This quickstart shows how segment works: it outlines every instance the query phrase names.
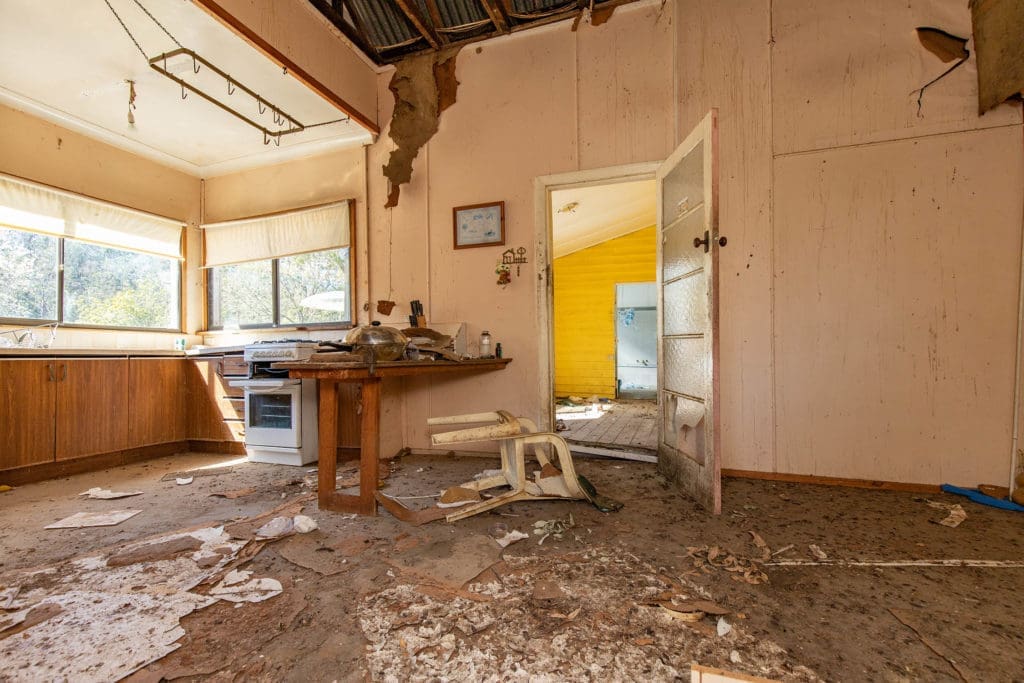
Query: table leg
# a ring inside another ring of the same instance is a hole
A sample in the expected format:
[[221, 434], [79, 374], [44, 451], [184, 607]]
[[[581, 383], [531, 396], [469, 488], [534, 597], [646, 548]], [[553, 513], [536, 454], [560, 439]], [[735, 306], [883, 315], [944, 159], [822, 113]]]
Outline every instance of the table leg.
[[380, 444], [379, 433], [381, 394], [381, 378], [368, 378], [361, 383], [361, 399], [360, 472], [360, 500], [361, 514], [376, 515], [377, 504], [375, 495], [378, 487], [379, 477], [379, 452]]
[[321, 509], [331, 509], [336, 487], [336, 447], [338, 435], [338, 383], [330, 380], [319, 379], [318, 424], [318, 504]]
[[321, 379], [319, 391], [319, 424], [318, 505], [320, 509], [338, 512], [354, 512], [362, 515], [373, 516], [377, 513], [376, 493], [379, 479], [379, 433], [381, 386], [380, 378], [361, 379], [360, 485], [358, 495], [343, 494], [336, 491], [337, 465], [336, 461], [339, 424], [338, 417], [338, 381]]

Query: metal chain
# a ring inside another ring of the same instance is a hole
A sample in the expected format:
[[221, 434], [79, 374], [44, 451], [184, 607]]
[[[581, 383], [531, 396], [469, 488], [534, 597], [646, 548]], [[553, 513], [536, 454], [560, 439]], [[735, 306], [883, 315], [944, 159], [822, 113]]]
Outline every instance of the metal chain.
[[119, 23], [142, 55], [145, 60], [148, 61], [148, 57], [126, 25], [108, 0], [104, 0], [104, 1]]
[[134, 0], [135, 4], [174, 42], [176, 46], [180, 48], [183, 47], [179, 41], [143, 6], [139, 0]]
[[350, 117], [344, 117], [344, 118], [333, 120], [312, 124], [308, 124], [303, 126], [304, 129], [312, 128], [338, 123], [346, 122], [350, 121]]

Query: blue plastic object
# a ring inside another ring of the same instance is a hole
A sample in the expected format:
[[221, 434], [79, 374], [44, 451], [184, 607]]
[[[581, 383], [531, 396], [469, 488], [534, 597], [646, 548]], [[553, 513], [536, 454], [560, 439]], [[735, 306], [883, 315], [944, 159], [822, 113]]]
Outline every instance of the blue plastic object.
[[982, 493], [975, 489], [962, 488], [947, 484], [944, 484], [940, 487], [942, 491], [967, 497], [974, 502], [985, 505], [1006, 510], [1024, 512], [1024, 506], [1015, 503], [1011, 501], [992, 497]]

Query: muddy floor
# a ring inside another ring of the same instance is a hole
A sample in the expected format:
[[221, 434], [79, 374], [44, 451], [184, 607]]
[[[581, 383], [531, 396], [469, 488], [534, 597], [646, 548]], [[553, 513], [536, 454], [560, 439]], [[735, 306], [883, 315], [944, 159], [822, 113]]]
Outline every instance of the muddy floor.
[[[1021, 620], [1024, 578], [1024, 515], [987, 508], [947, 494], [914, 494], [729, 479], [723, 485], [723, 514], [714, 519], [681, 497], [648, 464], [579, 458], [576, 466], [601, 492], [626, 504], [618, 513], [603, 513], [583, 502], [519, 502], [451, 524], [439, 520], [415, 528], [383, 512], [375, 519], [318, 511], [314, 500], [303, 509], [320, 528], [267, 543], [244, 568], [280, 581], [284, 592], [263, 602], [236, 604], [218, 602], [181, 618], [181, 648], [135, 673], [132, 680], [657, 680], [687, 679], [690, 662], [782, 680], [885, 681], [1024, 681], [1024, 624]], [[208, 454], [187, 454], [22, 487], [0, 494], [0, 590], [20, 572], [169, 532], [244, 520], [313, 492], [316, 472], [303, 468], [256, 464]], [[415, 507], [433, 503], [429, 496], [497, 464], [488, 458], [411, 455], [393, 463], [383, 490]], [[79, 511], [143, 510], [115, 527], [43, 530], [44, 526]], [[90, 500], [76, 495], [93, 487], [143, 493], [121, 500]], [[927, 503], [961, 504], [968, 517], [955, 529], [938, 524], [948, 513]], [[530, 535], [502, 550], [492, 538], [513, 529]], [[1004, 561], [1011, 566], [929, 566], [950, 560]], [[561, 520], [560, 534], [537, 534], [539, 521]], [[181, 486], [169, 475], [187, 470], [193, 481]], [[857, 566], [835, 563], [841, 559], [867, 562]]]

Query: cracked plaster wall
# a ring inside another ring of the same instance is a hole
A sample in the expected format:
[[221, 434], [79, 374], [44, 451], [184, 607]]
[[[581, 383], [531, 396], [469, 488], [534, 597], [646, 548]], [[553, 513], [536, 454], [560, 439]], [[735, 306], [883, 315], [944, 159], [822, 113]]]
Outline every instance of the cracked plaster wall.
[[[913, 91], [947, 67], [919, 44], [914, 28], [925, 24], [969, 36], [971, 18], [965, 3], [949, 0], [913, 0], [909, 4], [747, 0], [726, 5], [712, 0], [673, 0], [624, 6], [600, 28], [582, 24], [574, 34], [569, 22], [468, 47], [457, 57], [458, 101], [441, 117], [439, 129], [417, 156], [397, 208], [383, 209], [389, 188], [379, 173], [394, 146], [384, 133], [368, 153], [371, 290], [367, 298], [399, 301], [390, 320], [400, 323], [410, 298], [424, 301], [430, 321], [467, 321], [472, 341], [486, 328], [516, 361], [503, 373], [441, 381], [405, 380], [404, 430], [394, 441], [427, 448], [426, 417], [500, 407], [537, 418], [545, 409], [535, 399], [540, 365], [535, 286], [533, 179], [541, 175], [663, 159], [711, 105], [720, 108], [721, 226], [730, 243], [721, 253], [721, 409], [724, 468], [915, 482], [1003, 483], [1009, 465], [1024, 162], [1020, 105], [1003, 105], [978, 118], [976, 74], [973, 59], [927, 90], [919, 116]], [[451, 207], [493, 200], [506, 201], [507, 246], [527, 246], [531, 262], [506, 290], [493, 284], [498, 248], [452, 250]], [[379, 78], [380, 121], [390, 120], [389, 72]]]

